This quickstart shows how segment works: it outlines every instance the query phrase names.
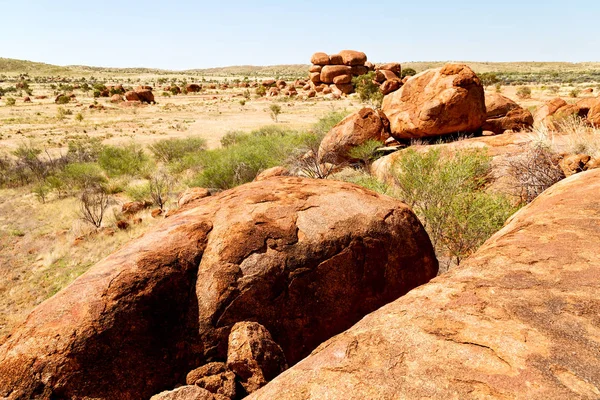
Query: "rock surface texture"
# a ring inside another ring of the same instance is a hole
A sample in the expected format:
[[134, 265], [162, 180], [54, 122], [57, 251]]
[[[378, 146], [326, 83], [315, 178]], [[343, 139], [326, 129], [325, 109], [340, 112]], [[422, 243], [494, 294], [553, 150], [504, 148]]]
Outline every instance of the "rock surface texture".
[[353, 160], [349, 153], [352, 148], [363, 144], [369, 140], [375, 140], [384, 143], [389, 137], [389, 133], [386, 127], [387, 122], [385, 116], [377, 114], [378, 112], [370, 108], [363, 108], [345, 118], [331, 129], [325, 136], [322, 141], [319, 148], [319, 161], [337, 164]]
[[600, 242], [600, 171], [588, 171], [571, 177], [555, 185], [510, 219], [506, 226], [489, 240], [464, 264], [364, 318], [349, 330], [324, 343], [307, 358], [288, 370], [248, 399], [443, 399], [595, 399], [600, 398], [600, 257], [598, 246]]
[[247, 184], [188, 204], [148, 232], [97, 264], [62, 291], [38, 306], [0, 349], [0, 397], [11, 399], [52, 398], [141, 399], [184, 383], [188, 372], [211, 361], [225, 361], [227, 354], [228, 334], [238, 321], [255, 321], [266, 327], [283, 350], [289, 364], [296, 363], [328, 338], [347, 329], [365, 315], [433, 278], [437, 272], [437, 261], [427, 234], [411, 210], [400, 202], [348, 183], [285, 177]]
[[392, 136], [398, 139], [406, 139], [437, 136], [458, 132], [471, 132], [479, 130], [482, 126], [486, 119], [486, 112], [483, 86], [477, 76], [468, 66], [461, 64], [447, 64], [443, 67], [427, 70], [411, 78], [398, 90], [384, 97], [382, 108], [390, 122]]
[[484, 130], [490, 131], [496, 134], [502, 134], [507, 130], [518, 131], [533, 127], [534, 120], [530, 111], [523, 108], [515, 102], [500, 94], [496, 93], [485, 93], [486, 115], [486, 120], [482, 128]]

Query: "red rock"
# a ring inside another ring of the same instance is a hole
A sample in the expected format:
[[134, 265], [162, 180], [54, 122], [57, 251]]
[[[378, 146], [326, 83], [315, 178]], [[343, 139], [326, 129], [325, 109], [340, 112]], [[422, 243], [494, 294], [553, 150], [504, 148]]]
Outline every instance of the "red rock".
[[268, 89], [267, 96], [271, 97], [275, 97], [279, 95], [280, 94], [280, 90], [276, 87], [272, 87]]
[[307, 97], [310, 98], [314, 98], [316, 95], [316, 91], [314, 90], [309, 90], [307, 94]]
[[336, 89], [340, 92], [344, 94], [350, 94], [354, 92], [354, 87], [352, 84], [348, 83], [344, 84], [340, 83], [341, 84], [336, 84], [334, 85]]
[[341, 57], [344, 64], [350, 66], [354, 66], [359, 65], [364, 66], [365, 62], [367, 61], [367, 57], [365, 53], [357, 51], [351, 50], [342, 50], [339, 54]]
[[600, 127], [600, 101], [598, 101], [596, 105], [595, 105], [589, 110], [587, 118], [589, 122], [593, 125], [597, 127]]
[[201, 91], [202, 90], [202, 86], [198, 84], [189, 84], [187, 85], [186, 86], [186, 91], [189, 93], [196, 93]]
[[129, 224], [127, 221], [123, 220], [118, 220], [116, 224], [118, 229], [123, 230], [125, 230], [129, 228]]
[[134, 202], [129, 202], [122, 205], [122, 210], [120, 211], [124, 214], [135, 214], [147, 208], [147, 206], [144, 202], [136, 201]]
[[383, 83], [380, 88], [383, 94], [386, 95], [393, 92], [397, 90], [402, 86], [402, 82], [398, 79], [394, 79], [392, 80], [388, 80]]
[[399, 63], [385, 63], [387, 64], [382, 64], [375, 66], [376, 70], [387, 70], [399, 75], [401, 74], [401, 64]]
[[227, 360], [227, 367], [234, 372], [240, 379], [240, 383], [249, 394], [254, 392], [276, 377], [288, 368], [285, 356], [280, 346], [274, 342], [268, 330], [263, 326], [255, 322], [239, 322], [233, 327], [229, 336]]
[[302, 89], [306, 91], [310, 91], [311, 89], [311, 88], [310, 84], [305, 84], [307, 85], [304, 85]]
[[329, 56], [325, 53], [319, 52], [316, 53], [315, 52], [311, 58], [311, 63], [317, 65], [328, 65], [330, 62]]
[[370, 314], [348, 330], [324, 343], [308, 357], [250, 396], [246, 400], [297, 400], [311, 398], [334, 400], [361, 399], [593, 399], [600, 396], [600, 337], [597, 332], [600, 285], [600, 204], [597, 200], [600, 189], [600, 171], [594, 170], [575, 175], [556, 184], [511, 218], [505, 227], [491, 238], [472, 256], [458, 267]]
[[546, 103], [536, 110], [534, 117], [534, 121], [535, 125], [539, 125], [548, 121], [547, 118], [550, 117], [560, 108], [567, 105], [566, 101], [560, 98], [554, 98]]
[[336, 84], [347, 84], [352, 82], [352, 75], [338, 75], [340, 76], [335, 76], [333, 79], [333, 83]]
[[148, 90], [151, 91], [154, 89], [150, 86], [146, 85], [141, 85], [135, 88], [135, 90], [136, 92]]
[[334, 54], [329, 56], [330, 60], [330, 65], [344, 65], [344, 61], [341, 55], [339, 54]]
[[289, 176], [290, 174], [289, 170], [286, 168], [280, 166], [276, 166], [265, 170], [258, 174], [254, 181], [260, 181], [274, 177], [279, 176]]
[[421, 224], [409, 208], [398, 201], [345, 182], [281, 177], [244, 185], [201, 200], [180, 210], [90, 269], [62, 291], [39, 305], [0, 348], [0, 395], [16, 398], [47, 398], [60, 394], [61, 398], [128, 399], [147, 398], [182, 381], [190, 370], [211, 360], [226, 358], [229, 331], [237, 322], [255, 321], [266, 327], [292, 364], [303, 358], [326, 339], [350, 327], [365, 315], [433, 278], [437, 272], [437, 261], [429, 239]]
[[370, 108], [364, 108], [344, 118], [328, 132], [323, 139], [320, 145], [318, 153], [318, 158], [320, 163], [340, 164], [345, 162], [358, 161], [350, 157], [349, 152], [353, 148], [363, 144], [369, 140], [375, 140], [384, 143], [390, 135], [385, 128], [385, 123], [377, 112]]
[[364, 66], [358, 65], [351, 67], [351, 74], [354, 76], [358, 76], [366, 74], [369, 72], [368, 68]]
[[23, 102], [26, 103], [30, 103], [32, 102], [30, 97], [27, 96], [23, 98]]
[[138, 97], [142, 103], [146, 103], [150, 104], [151, 103], [155, 103], [153, 92], [150, 90], [144, 90], [140, 91], [136, 91]]
[[214, 394], [204, 389], [194, 385], [195, 386], [183, 386], [171, 391], [165, 391], [161, 393], [151, 397], [151, 400], [231, 400], [231, 398], [222, 395]]
[[559, 165], [563, 172], [566, 177], [570, 176], [577, 173], [581, 172], [587, 169], [586, 167], [591, 159], [590, 155], [582, 154], [572, 154], [564, 157], [560, 160]]
[[136, 91], [129, 91], [125, 93], [125, 99], [128, 101], [140, 101], [140, 99]]
[[225, 363], [219, 362], [212, 362], [196, 369], [187, 374], [186, 381], [187, 385], [195, 385], [204, 389], [205, 389], [214, 394], [219, 394], [231, 399], [236, 398], [236, 375], [229, 369]]
[[333, 79], [338, 76], [345, 75], [351, 75], [351, 68], [347, 66], [341, 65], [327, 65], [329, 66], [324, 66], [320, 74], [320, 81], [326, 83], [333, 83]]
[[417, 75], [408, 80], [400, 89], [384, 97], [382, 109], [390, 121], [392, 135], [397, 139], [404, 139], [436, 136], [458, 132], [472, 132], [480, 129], [486, 118], [485, 100], [483, 87], [479, 79], [468, 66], [461, 64], [446, 64], [444, 67], [428, 70]]
[[310, 73], [310, 81], [314, 83], [315, 84], [320, 84], [321, 82], [321, 73], [319, 72], [313, 72], [315, 73]]
[[276, 82], [274, 79], [265, 79], [267, 80], [263, 80], [262, 85], [266, 87], [270, 87], [275, 86]]
[[328, 95], [326, 94], [331, 94], [332, 92], [332, 88], [329, 86], [327, 86], [322, 89], [323, 94]]
[[276, 82], [276, 86], [280, 89], [283, 89], [287, 87], [287, 83], [283, 80], [279, 80]]
[[123, 100], [122, 96], [118, 94], [114, 94], [111, 98], [110, 100], [113, 104], [114, 103], [122, 102]]
[[159, 208], [158, 208], [151, 210], [151, 214], [152, 218], [157, 218], [163, 214], [163, 210]]
[[316, 73], [316, 72], [320, 73], [322, 69], [322, 66], [318, 65], [313, 65], [309, 68], [309, 72], [312, 73]]
[[518, 131], [531, 128], [534, 122], [532, 114], [528, 110], [524, 109], [515, 102], [500, 94], [496, 93], [485, 93], [486, 113], [486, 122], [482, 125], [482, 130], [494, 132], [494, 134], [502, 134], [507, 130]]

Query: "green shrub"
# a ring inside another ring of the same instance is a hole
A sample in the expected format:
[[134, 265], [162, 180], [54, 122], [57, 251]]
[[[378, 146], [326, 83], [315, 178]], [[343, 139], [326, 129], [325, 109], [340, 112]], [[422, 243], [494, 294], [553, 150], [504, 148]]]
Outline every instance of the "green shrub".
[[272, 104], [270, 107], [270, 115], [273, 120], [273, 121], [278, 122], [278, 116], [281, 114], [282, 110], [280, 106], [275, 104]]
[[371, 163], [376, 159], [378, 154], [377, 150], [383, 146], [383, 143], [376, 140], [369, 140], [364, 143], [358, 146], [354, 147], [350, 150], [348, 155], [353, 159], [357, 159], [361, 162], [364, 169], [367, 170]]
[[72, 163], [66, 165], [64, 169], [58, 177], [70, 187], [74, 189], [84, 189], [96, 187], [100, 187], [106, 183], [106, 179], [99, 165], [95, 163]]
[[417, 73], [414, 69], [410, 68], [403, 68], [401, 72], [401, 78], [403, 78], [407, 76], [413, 76], [417, 74]]
[[373, 176], [365, 172], [360, 172], [362, 173], [354, 174], [349, 176], [341, 177], [341, 180], [355, 184], [361, 186], [378, 193], [383, 194], [390, 195], [391, 193], [390, 187]]
[[291, 154], [306, 146], [309, 141], [314, 139], [314, 135], [308, 134], [300, 134], [292, 131], [275, 133], [271, 130], [264, 131], [260, 130], [247, 135], [239, 136], [239, 141], [224, 148], [207, 151], [193, 155], [193, 161], [190, 157], [182, 162], [191, 167], [191, 161], [195, 162], [195, 167], [201, 170], [199, 174], [190, 181], [190, 186], [199, 186], [211, 188], [227, 189], [253, 180], [260, 171], [283, 164], [289, 159]]
[[530, 98], [532, 93], [531, 88], [530, 88], [526, 86], [522, 86], [517, 89], [516, 94], [519, 98], [524, 99]]
[[495, 85], [493, 84], [499, 83], [499, 80], [496, 74], [497, 73], [489, 72], [485, 72], [487, 73], [482, 73], [478, 75], [483, 85], [486, 86]]
[[149, 181], [144, 183], [140, 183], [128, 185], [125, 190], [125, 194], [133, 201], [138, 201], [142, 202], [151, 200], [150, 188]]
[[78, 163], [94, 162], [98, 160], [99, 156], [103, 149], [102, 140], [96, 137], [94, 138], [87, 136], [82, 136], [84, 137], [69, 140], [68, 145], [67, 158], [69, 162], [80, 162]]
[[569, 92], [569, 96], [573, 98], [577, 98], [581, 92], [580, 89], [576, 88], [574, 88]]
[[223, 147], [227, 147], [238, 143], [244, 139], [242, 138], [248, 135], [248, 134], [244, 132], [240, 131], [229, 131], [231, 132], [227, 132], [221, 139], [220, 142]]
[[267, 91], [266, 87], [262, 85], [260, 85], [256, 88], [255, 92], [258, 96], [262, 97], [266, 95]]
[[474, 251], [495, 232], [501, 228], [505, 220], [516, 210], [507, 197], [499, 194], [491, 194], [484, 191], [490, 169], [490, 158], [481, 151], [464, 150], [453, 155], [441, 153], [440, 149], [434, 149], [422, 154], [409, 148], [394, 166], [395, 177], [399, 190], [399, 197], [413, 209], [421, 219], [438, 253], [452, 258], [457, 264]]
[[331, 129], [345, 118], [350, 113], [346, 110], [341, 111], [332, 111], [328, 113], [324, 116], [319, 119], [312, 128], [311, 131], [315, 133], [320, 138], [324, 137]]
[[359, 97], [362, 102], [368, 102], [372, 107], [376, 108], [380, 108], [383, 100], [383, 94], [380, 89], [378, 84], [374, 82], [376, 72], [372, 71], [368, 73], [360, 76], [352, 78], [352, 82], [355, 88], [356, 93], [358, 93]]
[[56, 103], [62, 105], [67, 104], [70, 102], [71, 98], [68, 96], [65, 95], [61, 95], [56, 99]]
[[158, 160], [167, 163], [180, 159], [186, 155], [192, 153], [204, 150], [206, 149], [206, 140], [201, 137], [186, 137], [188, 138], [176, 139], [164, 139], [156, 142], [148, 147], [150, 150]]
[[137, 176], [147, 174], [150, 168], [149, 158], [144, 153], [142, 149], [133, 144], [121, 147], [109, 146], [105, 146], [99, 155], [98, 162], [101, 168], [111, 177], [123, 175]]
[[16, 103], [16, 99], [11, 97], [7, 97], [5, 100], [6, 105], [9, 106], [14, 106]]

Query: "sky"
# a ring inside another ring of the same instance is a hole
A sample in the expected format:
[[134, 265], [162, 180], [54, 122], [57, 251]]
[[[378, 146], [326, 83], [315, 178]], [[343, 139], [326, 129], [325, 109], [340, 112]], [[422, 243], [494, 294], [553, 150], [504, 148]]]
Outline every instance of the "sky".
[[266, 0], [243, 1], [235, 0], [188, 1], [124, 0], [0, 0], [0, 57], [22, 59], [60, 65], [82, 65], [112, 67], [147, 67], [177, 70], [238, 65], [307, 64], [313, 52], [322, 51], [331, 54], [347, 48], [364, 51], [372, 62], [405, 61], [600, 61], [600, 0], [542, 0], [459, 1], [437, 0], [381, 1], [377, 2], [345, 0], [302, 1]]

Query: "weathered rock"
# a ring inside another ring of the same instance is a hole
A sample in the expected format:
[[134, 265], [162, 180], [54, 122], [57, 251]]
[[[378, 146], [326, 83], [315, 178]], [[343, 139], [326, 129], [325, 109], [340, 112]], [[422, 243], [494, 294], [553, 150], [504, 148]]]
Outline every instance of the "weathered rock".
[[307, 98], [314, 98], [316, 95], [316, 91], [314, 90], [309, 90], [307, 94]]
[[399, 63], [393, 63], [395, 62], [391, 63], [382, 64], [375, 66], [376, 70], [387, 70], [393, 72], [398, 75], [402, 74], [401, 73], [401, 64]]
[[329, 56], [330, 60], [330, 65], [344, 65], [344, 61], [341, 55], [339, 54], [334, 54]]
[[190, 370], [209, 361], [226, 358], [228, 335], [236, 322], [255, 321], [265, 326], [283, 350], [288, 362], [295, 363], [328, 338], [348, 328], [365, 315], [434, 277], [437, 272], [437, 262], [429, 239], [420, 223], [408, 207], [393, 199], [345, 182], [280, 177], [244, 185], [184, 206], [146, 233], [95, 265], [66, 288], [40, 305], [0, 348], [0, 397], [7, 396], [11, 399], [46, 398], [145, 398], [182, 382]]
[[536, 110], [534, 117], [534, 123], [536, 126], [548, 122], [547, 118], [550, 117], [560, 108], [567, 105], [566, 101], [561, 98], [554, 98], [546, 103]]
[[279, 345], [275, 343], [267, 329], [261, 325], [255, 322], [241, 322], [234, 325], [230, 334], [228, 344], [227, 367], [236, 374], [247, 393], [253, 393], [280, 374], [288, 368], [284, 353]]
[[151, 103], [155, 103], [155, 101], [153, 93], [151, 90], [142, 90], [140, 91], [136, 91], [138, 97], [141, 102], [150, 104]]
[[333, 83], [336, 84], [347, 84], [352, 82], [352, 75], [338, 75], [340, 76], [335, 76], [333, 79]]
[[196, 93], [201, 91], [202, 90], [202, 86], [198, 84], [187, 84], [186, 87], [187, 92], [192, 93]]
[[387, 80], [393, 80], [400, 79], [398, 75], [397, 76], [394, 72], [387, 70], [378, 70], [376, 73], [376, 79], [379, 83], [379, 81], [383, 82]]
[[600, 127], [600, 101], [598, 101], [589, 111], [587, 117], [589, 123], [597, 127]]
[[446, 64], [444, 67], [425, 71], [409, 79], [402, 88], [384, 97], [382, 109], [390, 121], [392, 136], [398, 139], [403, 139], [436, 136], [457, 132], [472, 132], [480, 129], [486, 118], [485, 104], [483, 87], [479, 79], [468, 66], [461, 64]]
[[198, 187], [195, 187], [187, 189], [178, 196], [178, 206], [181, 207], [191, 202], [207, 197], [211, 195], [209, 190], [204, 188]]
[[204, 389], [197, 386], [183, 386], [171, 391], [164, 391], [159, 394], [152, 396], [150, 400], [232, 400], [228, 397], [222, 396], [223, 395], [214, 394]]
[[279, 89], [283, 89], [287, 87], [287, 83], [283, 80], [277, 80], [276, 85]]
[[600, 241], [600, 170], [575, 175], [555, 185], [510, 219], [507, 225], [489, 240], [461, 266], [372, 313], [347, 331], [324, 343], [308, 357], [250, 396], [247, 400], [270, 399], [286, 400], [299, 399], [359, 400], [365, 399], [595, 399], [600, 397], [600, 337], [598, 333], [600, 305], [600, 253], [597, 246]]
[[266, 79], [262, 81], [262, 85], [266, 87], [270, 87], [275, 86], [276, 82], [276, 80], [274, 79]]
[[163, 214], [163, 210], [159, 208], [158, 208], [151, 210], [151, 214], [152, 218], [157, 218]]
[[123, 97], [122, 96], [118, 94], [114, 94], [115, 95], [111, 96], [111, 97], [110, 101], [113, 103], [118, 103], [123, 101]]
[[271, 97], [275, 97], [279, 95], [280, 94], [280, 90], [276, 87], [270, 87], [268, 91], [267, 92], [267, 96]]
[[322, 88], [322, 93], [326, 95], [332, 93], [332, 88], [329, 86], [325, 86], [327, 87]]
[[346, 94], [350, 94], [354, 92], [354, 86], [350, 83], [336, 83], [338, 84], [334, 84], [335, 88], [341, 93]]
[[564, 156], [560, 161], [559, 165], [563, 172], [566, 177], [570, 176], [577, 173], [581, 172], [587, 169], [586, 167], [591, 159], [590, 155], [582, 154], [572, 154]]
[[351, 74], [354, 76], [358, 76], [362, 75], [367, 74], [369, 70], [368, 69], [366, 66], [358, 65], [354, 65], [356, 66], [351, 66]]
[[367, 60], [366, 54], [362, 52], [351, 50], [342, 50], [339, 54], [341, 57], [344, 64], [349, 66], [364, 65]]
[[267, 179], [269, 179], [276, 176], [289, 176], [290, 174], [289, 170], [284, 167], [278, 166], [277, 166], [265, 170], [259, 173], [254, 180], [255, 181], [261, 181]]
[[338, 76], [345, 75], [351, 75], [351, 69], [349, 66], [341, 65], [329, 65], [323, 67], [320, 74], [320, 81], [326, 83], [333, 83], [334, 78]]
[[402, 82], [398, 79], [391, 79], [393, 80], [388, 80], [384, 82], [383, 83], [380, 87], [381, 90], [384, 95], [387, 95], [397, 90], [402, 86]]
[[315, 52], [311, 58], [311, 63], [317, 65], [327, 65], [331, 62], [329, 56], [325, 53], [321, 52], [317, 52], [316, 54]]
[[128, 101], [140, 101], [140, 99], [136, 91], [129, 91], [125, 93], [125, 99]]
[[312, 72], [314, 73], [310, 73], [309, 77], [310, 81], [314, 83], [315, 84], [320, 84], [321, 82], [321, 73], [319, 72]]
[[32, 102], [30, 97], [28, 96], [27, 96], [23, 98], [23, 102], [26, 103], [30, 103]]
[[146, 85], [141, 85], [135, 88], [136, 93], [137, 92], [144, 91], [148, 90], [151, 91], [154, 89], [150, 86]]
[[144, 202], [139, 201], [136, 201], [132, 202], [124, 203], [122, 206], [121, 212], [124, 214], [135, 214], [147, 208], [147, 204]]
[[316, 73], [316, 72], [320, 73], [322, 69], [322, 66], [320, 65], [313, 65], [309, 68], [309, 72], [312, 73]]
[[189, 385], [195, 385], [207, 390], [214, 394], [219, 394], [233, 399], [236, 395], [236, 375], [229, 369], [225, 363], [219, 362], [212, 362], [189, 372], [186, 378], [186, 383]]
[[513, 101], [503, 95], [496, 93], [486, 93], [485, 97], [486, 109], [486, 120], [482, 127], [483, 130], [494, 132], [494, 134], [501, 134], [508, 130], [518, 131], [531, 128], [534, 122], [532, 114], [527, 110], [523, 108]]
[[384, 123], [378, 113], [374, 110], [370, 108], [364, 108], [345, 118], [331, 129], [324, 137], [320, 145], [318, 155], [320, 162], [325, 162], [335, 164], [339, 164], [351, 161], [355, 161], [349, 154], [350, 150], [355, 147], [365, 143], [369, 140], [375, 140], [384, 143], [389, 136]]

